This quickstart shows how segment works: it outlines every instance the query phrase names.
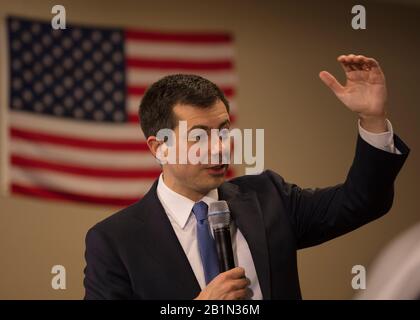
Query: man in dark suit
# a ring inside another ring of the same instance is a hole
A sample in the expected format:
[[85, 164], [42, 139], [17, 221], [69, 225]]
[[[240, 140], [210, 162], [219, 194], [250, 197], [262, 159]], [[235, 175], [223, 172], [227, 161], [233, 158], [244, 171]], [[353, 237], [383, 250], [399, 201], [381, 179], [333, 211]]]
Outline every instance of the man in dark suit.
[[[141, 200], [106, 219], [90, 229], [86, 237], [86, 260], [85, 277], [86, 299], [301, 299], [297, 268], [296, 250], [319, 244], [353, 230], [385, 214], [392, 206], [394, 181], [410, 150], [392, 131], [392, 126], [386, 118], [386, 88], [384, 75], [375, 59], [347, 54], [338, 58], [346, 73], [347, 83], [343, 86], [328, 72], [320, 72], [320, 78], [349, 109], [359, 115], [359, 133], [354, 161], [343, 184], [323, 189], [304, 189], [286, 182], [277, 173], [267, 170], [260, 174], [239, 177], [226, 182], [227, 165], [166, 163], [162, 165], [162, 173], [150, 190]], [[149, 88], [140, 104], [141, 125], [152, 155], [166, 154], [171, 146], [180, 151], [179, 140], [173, 145], [156, 137], [160, 129], [173, 129], [176, 136], [180, 134], [178, 120], [187, 121], [188, 131], [198, 128], [205, 130], [229, 128], [229, 104], [220, 89], [208, 80], [192, 75], [173, 75], [161, 79]], [[215, 268], [215, 247], [206, 216], [208, 204], [217, 200], [226, 200], [232, 214], [231, 235], [236, 268], [219, 274]], [[224, 146], [220, 143], [218, 150], [222, 156]], [[214, 146], [210, 145], [207, 152], [212, 155]], [[186, 148], [191, 148], [192, 142], [188, 142]]]

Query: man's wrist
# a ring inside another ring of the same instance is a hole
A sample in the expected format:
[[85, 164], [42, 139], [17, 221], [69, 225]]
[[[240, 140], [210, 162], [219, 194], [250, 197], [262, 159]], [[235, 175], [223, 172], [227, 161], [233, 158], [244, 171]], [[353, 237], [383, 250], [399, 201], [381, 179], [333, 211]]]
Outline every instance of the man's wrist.
[[369, 132], [374, 133], [382, 133], [388, 131], [388, 129], [386, 121], [386, 116], [385, 114], [380, 116], [365, 116], [360, 114], [359, 116], [360, 120], [360, 124], [362, 128]]

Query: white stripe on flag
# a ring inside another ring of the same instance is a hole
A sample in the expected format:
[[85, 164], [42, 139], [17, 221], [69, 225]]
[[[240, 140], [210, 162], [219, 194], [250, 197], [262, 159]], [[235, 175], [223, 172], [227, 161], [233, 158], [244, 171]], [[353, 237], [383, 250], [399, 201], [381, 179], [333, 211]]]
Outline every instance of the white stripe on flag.
[[236, 87], [237, 83], [237, 77], [234, 71], [215, 71], [197, 72], [197, 70], [155, 70], [136, 68], [127, 68], [127, 82], [129, 87], [136, 86], [147, 87], [158, 80], [170, 74], [196, 74], [201, 76], [213, 82], [217, 85], [221, 87]]
[[14, 166], [11, 170], [11, 179], [13, 183], [29, 187], [41, 187], [57, 191], [94, 196], [118, 197], [127, 198], [136, 198], [146, 193], [155, 179], [129, 179], [86, 177], [77, 175], [67, 174], [42, 170], [36, 170], [34, 169], [28, 170]]
[[26, 112], [15, 111], [11, 110], [9, 114], [11, 127], [24, 130], [55, 135], [60, 135], [72, 138], [91, 139], [102, 141], [127, 141], [138, 142], [145, 141], [144, 136], [140, 128], [137, 124], [129, 124], [125, 123], [117, 124], [112, 123], [108, 124], [104, 123], [96, 123], [93, 121], [75, 121], [70, 119], [60, 118], [49, 116], [33, 114]]
[[137, 57], [158, 59], [166, 59], [182, 61], [186, 60], [195, 61], [203, 61], [234, 60], [234, 49], [233, 44], [200, 44], [178, 43], [173, 43], [138, 40], [132, 40], [130, 39], [126, 41], [125, 46], [126, 54], [128, 58], [135, 58]]

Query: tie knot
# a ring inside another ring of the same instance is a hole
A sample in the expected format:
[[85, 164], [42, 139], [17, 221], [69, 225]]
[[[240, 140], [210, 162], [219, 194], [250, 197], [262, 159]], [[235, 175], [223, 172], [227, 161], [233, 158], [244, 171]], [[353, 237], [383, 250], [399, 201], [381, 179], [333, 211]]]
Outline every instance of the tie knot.
[[195, 203], [192, 210], [198, 222], [203, 223], [203, 221], [207, 219], [208, 213], [208, 206], [204, 201], [200, 201], [200, 202]]

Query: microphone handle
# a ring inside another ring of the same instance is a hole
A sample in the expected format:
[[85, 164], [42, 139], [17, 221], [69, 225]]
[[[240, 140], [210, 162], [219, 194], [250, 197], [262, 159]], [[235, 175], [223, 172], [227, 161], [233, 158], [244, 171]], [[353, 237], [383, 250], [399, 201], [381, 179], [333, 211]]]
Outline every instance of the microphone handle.
[[219, 263], [219, 272], [224, 272], [229, 270], [235, 268], [235, 265], [233, 256], [233, 252], [232, 248], [230, 230], [228, 226], [224, 228], [219, 228], [213, 230], [215, 240]]

